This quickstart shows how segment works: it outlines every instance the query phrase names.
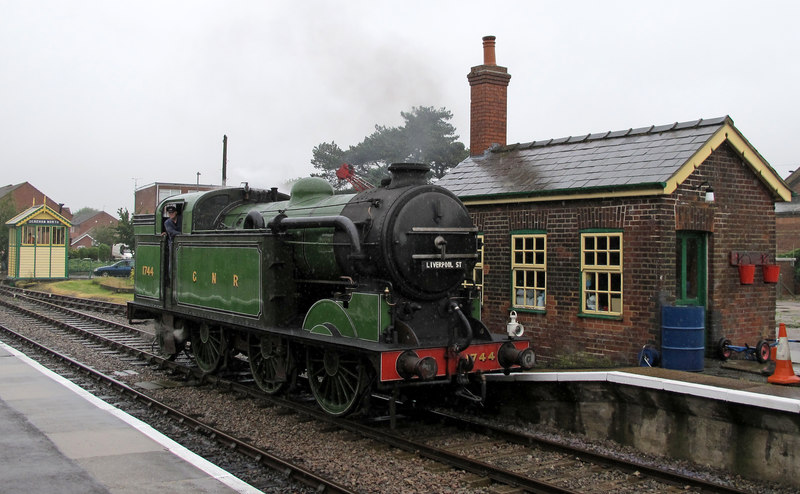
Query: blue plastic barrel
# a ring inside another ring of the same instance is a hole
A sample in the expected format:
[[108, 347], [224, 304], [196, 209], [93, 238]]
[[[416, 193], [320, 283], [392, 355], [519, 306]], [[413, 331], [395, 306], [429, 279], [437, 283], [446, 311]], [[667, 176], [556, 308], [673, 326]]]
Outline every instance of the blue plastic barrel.
[[676, 307], [666, 306], [662, 308], [662, 349], [661, 360], [663, 368], [686, 371], [699, 372], [704, 369], [705, 309], [701, 306]]

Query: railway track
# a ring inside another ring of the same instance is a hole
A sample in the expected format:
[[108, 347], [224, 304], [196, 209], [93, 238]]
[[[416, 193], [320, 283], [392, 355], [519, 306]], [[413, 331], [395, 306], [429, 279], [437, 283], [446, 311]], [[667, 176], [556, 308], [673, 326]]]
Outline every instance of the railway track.
[[[211, 425], [187, 414], [125, 384], [117, 379], [79, 361], [72, 357], [40, 343], [0, 323], [0, 332], [26, 347], [57, 361], [90, 380], [89, 388], [98, 383], [102, 389], [102, 394], [107, 394], [110, 389], [152, 410], [162, 418], [169, 419], [174, 423], [213, 440], [223, 449], [237, 452], [293, 481], [306, 486], [313, 492], [356, 494], [353, 490], [347, 488], [324, 476], [319, 475], [289, 460], [276, 456], [265, 450], [254, 446]], [[119, 343], [114, 346], [116, 351], [120, 351], [124, 345]], [[46, 319], [40, 315], [37, 320], [41, 322]], [[90, 339], [97, 342], [97, 334], [91, 333], [96, 335]], [[63, 328], [66, 323], [62, 322], [58, 325]], [[17, 306], [17, 310], [22, 309], [27, 314], [31, 314]], [[85, 328], [74, 328], [85, 331]], [[1, 303], [7, 306], [5, 300]], [[160, 358], [154, 356], [155, 361]], [[104, 336], [99, 338], [108, 339]]]
[[[216, 389], [234, 394], [234, 399], [249, 397], [261, 407], [268, 407], [285, 414], [295, 414], [299, 423], [312, 420], [321, 425], [316, 426], [321, 442], [327, 436], [336, 437], [344, 431], [351, 436], [374, 442], [368, 447], [378, 449], [388, 446], [394, 450], [429, 460], [433, 465], [468, 472], [464, 480], [480, 492], [506, 493], [511, 492], [561, 493], [580, 492], [709, 492], [738, 493], [750, 491], [713, 483], [684, 474], [663, 470], [537, 438], [529, 434], [502, 429], [489, 423], [442, 412], [424, 411], [424, 417], [414, 413], [401, 421], [398, 430], [390, 430], [384, 422], [367, 424], [363, 421], [334, 419], [303, 403], [264, 396], [244, 374], [236, 374], [224, 379], [205, 376], [185, 357], [172, 362], [155, 355], [151, 349], [152, 335], [134, 328], [72, 310], [63, 313], [54, 297], [33, 298], [17, 293], [9, 303], [8, 296], [0, 298], [1, 303], [21, 311], [45, 324], [57, 326], [64, 332], [69, 326], [70, 336], [84, 334], [94, 343], [110, 349], [129, 359], [133, 357], [167, 370], [181, 382], [210, 383]], [[208, 433], [233, 442], [234, 436], [218, 431]], [[214, 427], [198, 422], [197, 427], [210, 430]], [[250, 446], [235, 446], [246, 449]]]
[[18, 295], [23, 295], [30, 298], [54, 302], [63, 307], [69, 307], [117, 315], [118, 316], [126, 316], [126, 305], [117, 303], [55, 294], [6, 285], [0, 285], [0, 291], [13, 296]]

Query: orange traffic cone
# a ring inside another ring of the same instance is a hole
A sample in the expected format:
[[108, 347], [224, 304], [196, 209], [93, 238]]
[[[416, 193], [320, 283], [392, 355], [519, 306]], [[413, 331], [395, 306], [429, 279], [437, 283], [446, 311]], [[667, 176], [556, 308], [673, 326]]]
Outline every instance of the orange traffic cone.
[[770, 383], [783, 384], [795, 384], [800, 383], [800, 378], [794, 372], [791, 359], [787, 333], [786, 332], [785, 324], [781, 323], [779, 327], [778, 344], [776, 358], [775, 372], [766, 380]]

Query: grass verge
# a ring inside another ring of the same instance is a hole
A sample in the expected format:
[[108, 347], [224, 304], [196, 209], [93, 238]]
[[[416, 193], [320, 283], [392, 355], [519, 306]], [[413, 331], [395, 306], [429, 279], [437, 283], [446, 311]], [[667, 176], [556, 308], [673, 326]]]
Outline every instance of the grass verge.
[[126, 303], [133, 300], [133, 293], [117, 293], [116, 290], [124, 290], [133, 288], [133, 284], [128, 278], [95, 278], [84, 280], [70, 280], [47, 282], [41, 282], [29, 287], [31, 289], [61, 295], [92, 299], [118, 303]]

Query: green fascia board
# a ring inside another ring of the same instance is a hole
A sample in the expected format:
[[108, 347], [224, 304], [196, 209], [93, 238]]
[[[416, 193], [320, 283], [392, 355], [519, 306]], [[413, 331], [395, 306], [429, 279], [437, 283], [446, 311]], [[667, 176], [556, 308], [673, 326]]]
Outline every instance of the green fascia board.
[[[489, 200], [530, 198], [554, 196], [566, 196], [573, 195], [577, 196], [601, 192], [631, 191], [640, 190], [645, 193], [652, 191], [653, 195], [662, 193], [667, 184], [664, 182], [627, 184], [612, 186], [608, 185], [592, 187], [586, 187], [575, 189], [558, 189], [538, 191], [514, 192], [499, 193], [495, 194], [467, 195], [458, 196], [462, 201]], [[575, 199], [581, 199], [579, 196]]]

